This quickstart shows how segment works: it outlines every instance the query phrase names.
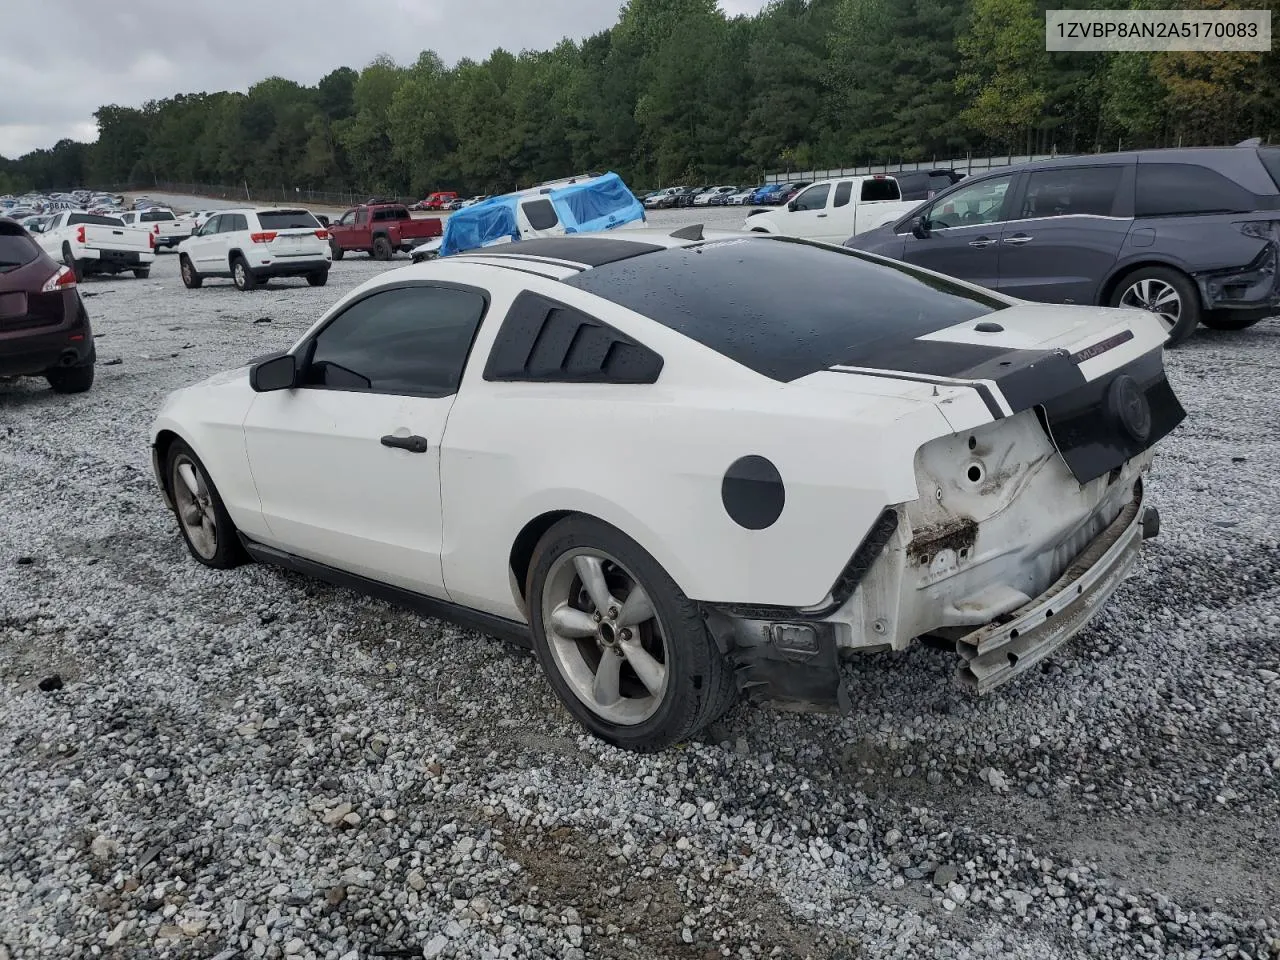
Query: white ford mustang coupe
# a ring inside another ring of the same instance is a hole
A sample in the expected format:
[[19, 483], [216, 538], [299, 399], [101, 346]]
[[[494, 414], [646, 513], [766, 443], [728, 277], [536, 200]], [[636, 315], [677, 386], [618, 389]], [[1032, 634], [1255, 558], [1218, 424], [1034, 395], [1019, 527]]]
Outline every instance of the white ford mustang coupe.
[[1028, 669], [1080, 630], [1119, 585], [1159, 521], [1142, 492], [1154, 445], [1185, 417], [1163, 373], [1164, 330], [1155, 315], [1137, 311], [1031, 304], [854, 250], [776, 237], [704, 236], [701, 228], [531, 240], [389, 271], [336, 302], [292, 348], [172, 394], [151, 433], [157, 477], [195, 559], [225, 569], [247, 558], [278, 564], [533, 646], [556, 694], [589, 731], [626, 749], [657, 749], [691, 735], [726, 711], [737, 697], [802, 710], [849, 710], [838, 659], [857, 652], [903, 649], [920, 639], [956, 651], [959, 678], [980, 693]]

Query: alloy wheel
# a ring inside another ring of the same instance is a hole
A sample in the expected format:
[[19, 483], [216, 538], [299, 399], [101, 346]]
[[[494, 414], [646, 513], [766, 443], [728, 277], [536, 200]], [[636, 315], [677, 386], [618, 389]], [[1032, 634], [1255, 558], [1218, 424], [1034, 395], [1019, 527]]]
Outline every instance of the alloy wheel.
[[583, 548], [569, 551], [557, 558], [545, 579], [541, 602], [542, 620], [554, 664], [575, 696], [590, 710], [608, 722], [624, 726], [640, 724], [656, 714], [666, 694], [668, 678], [668, 636], [645, 589], [628, 569], [601, 550]]
[[1168, 330], [1173, 330], [1181, 319], [1183, 306], [1181, 296], [1172, 285], [1160, 279], [1146, 278], [1136, 282], [1127, 289], [1118, 302], [1120, 306], [1144, 309], [1156, 314]]
[[207, 560], [212, 560], [217, 552], [218, 544], [217, 520], [208, 483], [198, 465], [187, 454], [179, 454], [174, 460], [173, 467], [172, 488], [177, 514], [185, 536], [198, 555]]

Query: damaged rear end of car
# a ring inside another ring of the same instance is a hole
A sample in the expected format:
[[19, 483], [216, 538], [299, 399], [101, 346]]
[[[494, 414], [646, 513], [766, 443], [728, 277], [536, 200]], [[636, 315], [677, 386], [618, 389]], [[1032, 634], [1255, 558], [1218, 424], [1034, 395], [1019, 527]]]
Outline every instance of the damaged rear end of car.
[[911, 351], [899, 351], [897, 371], [876, 367], [869, 356], [836, 366], [820, 377], [895, 378], [914, 383], [939, 406], [954, 432], [927, 440], [914, 452], [916, 499], [885, 505], [820, 604], [805, 609], [722, 607], [710, 613], [712, 628], [735, 663], [741, 687], [749, 698], [783, 708], [842, 711], [850, 707], [837, 662], [852, 654], [906, 649], [919, 641], [956, 652], [958, 681], [977, 694], [986, 693], [1043, 661], [1088, 624], [1135, 566], [1143, 541], [1159, 533], [1159, 513], [1146, 501], [1143, 479], [1154, 458], [1155, 446], [1186, 417], [1165, 376], [1161, 331], [1147, 314], [1107, 310], [1020, 305], [916, 340]]

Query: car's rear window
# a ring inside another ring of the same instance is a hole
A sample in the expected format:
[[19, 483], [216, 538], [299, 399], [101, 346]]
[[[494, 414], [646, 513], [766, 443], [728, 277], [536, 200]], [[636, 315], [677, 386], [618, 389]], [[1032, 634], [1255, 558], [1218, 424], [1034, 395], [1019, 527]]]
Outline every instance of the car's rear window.
[[1255, 195], [1229, 178], [1204, 166], [1188, 163], [1154, 163], [1140, 162], [1138, 166], [1135, 205], [1137, 218], [1152, 217], [1254, 212], [1264, 206]]
[[861, 191], [861, 200], [866, 202], [895, 201], [902, 199], [897, 180], [886, 178], [884, 179], [869, 179], [863, 181]]
[[915, 338], [1006, 308], [1006, 302], [904, 264], [882, 262], [852, 251], [781, 238], [744, 237], [636, 256], [590, 270], [564, 281], [659, 322], [765, 376], [785, 383], [838, 364], [893, 370], [905, 369]]
[[259, 212], [258, 219], [263, 229], [295, 229], [299, 228], [316, 229], [320, 227], [319, 223], [309, 211], [303, 210], [287, 210], [281, 211]]
[[67, 226], [82, 224], [118, 227], [124, 227], [124, 222], [118, 218], [104, 215], [74, 213], [68, 215], [67, 222]]
[[141, 213], [139, 217], [140, 222], [172, 221], [176, 219], [174, 213], [170, 211], [149, 210]]
[[0, 273], [5, 273], [32, 262], [38, 257], [40, 249], [18, 226], [9, 224], [0, 224]]
[[533, 230], [545, 230], [554, 228], [558, 225], [559, 219], [551, 202], [545, 199], [539, 199], [523, 203], [522, 208]]

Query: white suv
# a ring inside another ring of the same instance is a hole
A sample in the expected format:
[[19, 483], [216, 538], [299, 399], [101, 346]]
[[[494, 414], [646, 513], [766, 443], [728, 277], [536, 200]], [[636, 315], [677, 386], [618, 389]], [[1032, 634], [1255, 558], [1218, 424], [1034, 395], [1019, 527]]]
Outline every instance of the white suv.
[[303, 276], [311, 286], [323, 286], [327, 281], [332, 256], [327, 231], [309, 211], [303, 209], [245, 208], [217, 212], [194, 234], [179, 245], [180, 269], [185, 286], [192, 289], [200, 287], [206, 277], [230, 277], [238, 289], [245, 291], [253, 289], [270, 278]]

